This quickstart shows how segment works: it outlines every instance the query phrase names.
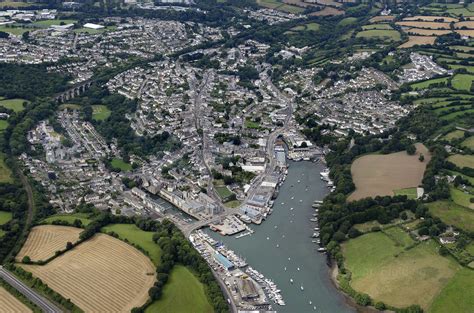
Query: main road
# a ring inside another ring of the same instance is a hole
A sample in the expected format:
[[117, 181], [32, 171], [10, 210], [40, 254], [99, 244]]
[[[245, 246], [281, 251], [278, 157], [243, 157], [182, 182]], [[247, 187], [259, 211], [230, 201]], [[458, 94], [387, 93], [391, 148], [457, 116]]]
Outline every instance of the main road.
[[1, 278], [36, 305], [44, 312], [49, 313], [62, 313], [63, 311], [55, 305], [38, 294], [33, 290], [16, 277], [1, 266], [0, 267], [0, 278]]

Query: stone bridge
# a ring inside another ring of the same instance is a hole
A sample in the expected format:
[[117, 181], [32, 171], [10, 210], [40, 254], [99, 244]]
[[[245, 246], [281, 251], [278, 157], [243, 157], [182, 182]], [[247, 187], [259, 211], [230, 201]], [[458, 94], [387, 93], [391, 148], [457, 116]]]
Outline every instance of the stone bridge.
[[79, 96], [87, 90], [93, 83], [93, 81], [88, 81], [81, 83], [57, 95], [56, 94], [55, 100], [60, 103], [64, 103], [78, 96]]

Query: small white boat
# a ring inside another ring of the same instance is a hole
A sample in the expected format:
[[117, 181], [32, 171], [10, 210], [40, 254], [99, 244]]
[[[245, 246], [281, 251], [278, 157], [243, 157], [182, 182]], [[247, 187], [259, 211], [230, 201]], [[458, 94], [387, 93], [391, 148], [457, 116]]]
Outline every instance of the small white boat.
[[287, 267], [284, 267], [284, 271], [288, 270], [287, 269]]
[[276, 247], [279, 248], [279, 244], [277, 244]]
[[293, 283], [293, 279], [290, 279], [290, 283]]
[[289, 256], [288, 260], [290, 261], [291, 259]]
[[298, 266], [297, 270], [300, 271], [300, 268]]
[[304, 288], [302, 285], [300, 288], [303, 292]]
[[293, 208], [292, 206], [290, 209], [291, 211], [295, 209]]
[[294, 196], [292, 196], [291, 199], [292, 201], [294, 198]]
[[312, 301], [309, 301], [310, 306], [312, 303]]
[[271, 238], [268, 237], [265, 239], [269, 240]]

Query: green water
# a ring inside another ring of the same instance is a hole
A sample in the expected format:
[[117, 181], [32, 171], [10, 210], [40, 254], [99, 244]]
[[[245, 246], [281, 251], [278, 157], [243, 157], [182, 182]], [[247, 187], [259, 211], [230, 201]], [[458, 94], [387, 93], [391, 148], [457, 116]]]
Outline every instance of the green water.
[[[211, 231], [207, 231], [212, 237], [223, 242], [226, 246], [242, 256], [247, 260], [248, 264], [276, 283], [282, 294], [286, 306], [273, 305], [273, 308], [282, 313], [327, 312], [335, 313], [356, 312], [352, 308], [348, 307], [343, 298], [331, 283], [328, 268], [326, 264], [326, 256], [316, 251], [317, 246], [310, 237], [316, 224], [309, 221], [314, 211], [311, 207], [314, 200], [321, 200], [328, 192], [325, 183], [320, 180], [320, 172], [324, 169], [322, 165], [309, 162], [291, 162], [287, 179], [282, 186], [278, 197], [273, 208], [274, 212], [259, 226], [251, 225], [256, 232], [252, 235], [237, 239], [233, 237], [223, 237]], [[294, 282], [290, 283], [291, 278]]]

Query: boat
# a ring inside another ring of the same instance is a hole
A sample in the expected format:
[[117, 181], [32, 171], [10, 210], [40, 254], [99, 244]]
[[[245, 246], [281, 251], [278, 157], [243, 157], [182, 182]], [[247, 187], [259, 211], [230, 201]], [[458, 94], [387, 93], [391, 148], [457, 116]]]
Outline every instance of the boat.
[[318, 240], [312, 240], [312, 243], [318, 243]]
[[290, 283], [293, 283], [293, 279], [291, 277], [290, 279]]
[[265, 239], [269, 240], [271, 238], [268, 237]]
[[320, 252], [325, 252], [328, 250], [326, 248], [322, 247], [320, 248], [318, 248], [317, 251]]
[[297, 270], [300, 271], [300, 268], [298, 266]]
[[277, 244], [276, 247], [279, 248], [279, 244]]
[[310, 221], [312, 222], [316, 222], [319, 220], [316, 218], [311, 218]]
[[304, 288], [302, 285], [300, 288], [303, 292]]
[[312, 236], [312, 238], [316, 238], [319, 237], [319, 233], [318, 232], [314, 232]]
[[292, 196], [291, 199], [292, 201], [294, 198], [294, 196]]
[[312, 303], [312, 301], [309, 301], [310, 306]]
[[319, 231], [320, 230], [319, 227], [315, 227], [314, 229], [315, 231]]
[[290, 209], [291, 211], [295, 209], [293, 208], [292, 206]]
[[287, 269], [287, 267], [284, 267], [284, 271], [288, 270]]

